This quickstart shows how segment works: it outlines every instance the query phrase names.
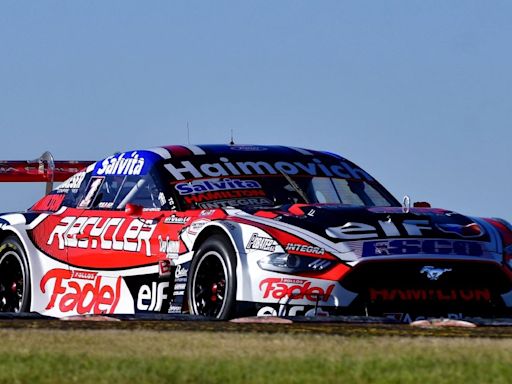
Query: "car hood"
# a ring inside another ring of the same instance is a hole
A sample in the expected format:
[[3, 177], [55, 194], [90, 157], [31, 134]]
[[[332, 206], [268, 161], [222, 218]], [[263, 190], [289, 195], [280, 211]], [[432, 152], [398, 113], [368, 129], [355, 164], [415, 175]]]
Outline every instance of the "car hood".
[[[339, 205], [296, 205], [273, 211], [275, 215], [274, 220], [304, 229], [321, 237], [327, 242], [337, 244], [336, 248], [341, 249], [341, 243], [361, 256], [378, 256], [408, 254], [451, 254], [463, 256], [480, 256], [497, 251], [492, 239], [491, 228], [481, 219], [473, 218], [442, 209], [412, 208], [407, 212], [400, 207], [362, 207]], [[265, 211], [265, 217], [270, 217], [269, 212]]]

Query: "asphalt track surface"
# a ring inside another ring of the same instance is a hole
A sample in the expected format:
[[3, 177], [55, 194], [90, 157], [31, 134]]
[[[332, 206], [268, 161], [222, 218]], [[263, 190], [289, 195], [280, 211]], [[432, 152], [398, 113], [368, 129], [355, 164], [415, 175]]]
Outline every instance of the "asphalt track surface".
[[1, 313], [0, 318], [0, 329], [44, 329], [67, 330], [99, 329], [110, 330], [150, 330], [164, 332], [192, 331], [201, 332], [260, 333], [317, 334], [365, 337], [366, 336], [396, 336], [415, 337], [424, 336], [447, 337], [467, 337], [512, 338], [512, 318], [502, 319], [486, 319], [478, 318], [466, 319], [469, 323], [462, 323], [439, 320], [432, 320], [421, 326], [415, 326], [407, 324], [400, 324], [384, 318], [350, 317], [310, 318], [246, 318], [227, 321], [171, 315], [155, 315], [135, 316], [131, 315], [109, 316], [83, 316], [64, 319], [58, 319], [41, 316], [37, 314], [23, 314]]

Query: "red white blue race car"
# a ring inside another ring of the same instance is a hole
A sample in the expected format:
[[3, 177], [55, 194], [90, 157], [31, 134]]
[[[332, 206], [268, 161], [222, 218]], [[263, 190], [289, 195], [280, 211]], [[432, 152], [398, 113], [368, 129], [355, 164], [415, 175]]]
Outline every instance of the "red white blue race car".
[[156, 313], [189, 314], [223, 319], [255, 315], [293, 316], [348, 315], [387, 316], [406, 321], [425, 316], [500, 316], [510, 314], [512, 305], [512, 227], [504, 220], [469, 217], [442, 209], [403, 206], [371, 176], [353, 163], [335, 154], [282, 146], [191, 145], [162, 147], [119, 153], [89, 165], [69, 178], [25, 212], [0, 215], [0, 310], [6, 312], [33, 312], [58, 317], [87, 314], [123, 314]]

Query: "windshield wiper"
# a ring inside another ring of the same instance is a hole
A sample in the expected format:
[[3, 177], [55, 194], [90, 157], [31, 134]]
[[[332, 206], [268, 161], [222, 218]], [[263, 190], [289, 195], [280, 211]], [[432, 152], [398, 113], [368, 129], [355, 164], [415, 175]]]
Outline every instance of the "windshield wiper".
[[307, 196], [297, 183], [287, 174], [283, 171], [279, 169], [278, 171], [283, 175], [289, 184], [299, 196], [303, 199], [306, 204], [310, 204], [310, 202]]

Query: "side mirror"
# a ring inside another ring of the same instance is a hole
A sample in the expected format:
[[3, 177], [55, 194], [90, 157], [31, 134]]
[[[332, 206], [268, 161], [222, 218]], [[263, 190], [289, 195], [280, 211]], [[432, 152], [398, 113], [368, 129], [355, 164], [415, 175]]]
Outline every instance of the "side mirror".
[[140, 218], [142, 215], [143, 209], [144, 208], [140, 205], [129, 203], [127, 203], [125, 207], [125, 211], [126, 215], [127, 215], [134, 218]]
[[429, 202], [425, 202], [422, 201], [418, 202], [414, 202], [413, 207], [418, 208], [431, 208], [431, 204]]

